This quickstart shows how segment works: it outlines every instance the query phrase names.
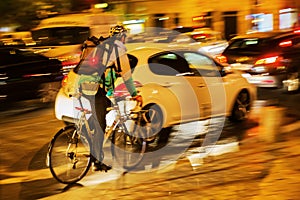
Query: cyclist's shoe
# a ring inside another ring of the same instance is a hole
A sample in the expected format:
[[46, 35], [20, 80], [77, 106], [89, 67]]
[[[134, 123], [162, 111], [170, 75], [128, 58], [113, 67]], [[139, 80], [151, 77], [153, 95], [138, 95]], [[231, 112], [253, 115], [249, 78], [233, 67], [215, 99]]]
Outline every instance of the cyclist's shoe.
[[101, 162], [96, 162], [98, 161], [94, 162], [93, 169], [93, 171], [103, 171], [107, 172], [107, 171], [112, 169], [112, 167]]

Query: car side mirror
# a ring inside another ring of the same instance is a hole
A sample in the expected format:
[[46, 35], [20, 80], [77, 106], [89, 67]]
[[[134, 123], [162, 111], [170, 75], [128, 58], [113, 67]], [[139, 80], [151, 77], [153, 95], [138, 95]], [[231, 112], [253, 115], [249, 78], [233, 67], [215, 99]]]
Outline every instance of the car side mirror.
[[220, 71], [221, 77], [223, 77], [227, 75], [228, 74], [234, 73], [233, 72], [231, 68], [232, 67], [222, 67], [222, 69]]

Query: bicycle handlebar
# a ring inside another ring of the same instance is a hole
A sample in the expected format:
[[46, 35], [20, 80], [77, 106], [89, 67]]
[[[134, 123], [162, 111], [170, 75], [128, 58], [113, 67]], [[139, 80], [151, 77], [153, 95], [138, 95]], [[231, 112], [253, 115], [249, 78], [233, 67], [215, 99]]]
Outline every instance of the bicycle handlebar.
[[[115, 97], [116, 96], [112, 97], [115, 101], [116, 102], [125, 101], [127, 99], [130, 101], [136, 101], [136, 105], [135, 106], [132, 110], [133, 111], [140, 111], [142, 107], [142, 102], [135, 97], [132, 97], [128, 98], [128, 96], [121, 96]], [[77, 93], [69, 94], [69, 97], [73, 97], [79, 99], [83, 94], [79, 92], [75, 92]]]

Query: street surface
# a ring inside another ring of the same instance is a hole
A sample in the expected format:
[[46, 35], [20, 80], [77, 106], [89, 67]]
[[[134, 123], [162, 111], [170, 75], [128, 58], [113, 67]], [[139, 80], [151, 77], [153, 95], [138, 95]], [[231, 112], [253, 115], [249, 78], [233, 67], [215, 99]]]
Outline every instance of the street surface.
[[[220, 124], [217, 118], [214, 122], [204, 121], [185, 124], [179, 127], [174, 127], [171, 137], [176, 139], [160, 154], [150, 154], [145, 160], [142, 168], [138, 171], [126, 173], [118, 169], [114, 169], [106, 173], [92, 171], [77, 184], [69, 186], [58, 183], [52, 176], [45, 164], [47, 147], [51, 138], [64, 124], [60, 121], [56, 120], [51, 106], [41, 109], [37, 109], [33, 106], [28, 106], [26, 111], [14, 111], [2, 112], [0, 124], [1, 140], [1, 167], [0, 196], [2, 200], [9, 199], [97, 199], [101, 198], [114, 199], [200, 199], [298, 199], [300, 192], [298, 188], [300, 183], [299, 166], [300, 156], [299, 146], [300, 128], [298, 111], [300, 106], [294, 102], [299, 96], [295, 96], [289, 98], [292, 102], [282, 96], [278, 96], [277, 101], [269, 103], [280, 105], [285, 104], [287, 108], [284, 120], [281, 124], [281, 135], [280, 140], [272, 143], [266, 143], [260, 139], [259, 113], [252, 114], [247, 122], [232, 124], [226, 120], [220, 137], [215, 145], [203, 147], [202, 143], [210, 139], [204, 136], [217, 131]], [[110, 158], [108, 143], [105, 148], [106, 162], [113, 162]], [[196, 140], [187, 133], [196, 135]], [[270, 95], [277, 96], [271, 90]], [[289, 112], [293, 107], [296, 112]], [[197, 134], [194, 130], [201, 130]]]

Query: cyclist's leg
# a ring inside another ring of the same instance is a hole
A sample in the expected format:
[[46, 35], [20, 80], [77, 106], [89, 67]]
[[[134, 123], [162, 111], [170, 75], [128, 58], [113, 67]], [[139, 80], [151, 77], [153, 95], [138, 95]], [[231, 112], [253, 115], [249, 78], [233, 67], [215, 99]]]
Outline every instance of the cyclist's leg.
[[100, 126], [99, 122], [98, 122], [96, 117], [95, 116], [91, 116], [88, 121], [90, 127], [92, 131], [93, 129], [94, 131], [93, 135], [91, 135], [91, 139], [92, 143], [91, 152], [92, 161], [102, 161], [103, 157], [102, 151], [103, 141], [103, 131]]
[[95, 163], [97, 163], [97, 164], [96, 168], [100, 168], [101, 169], [94, 169], [97, 170], [101, 170], [103, 167], [105, 171], [110, 169], [112, 167], [108, 166], [104, 166], [102, 162], [103, 158], [104, 158], [103, 149], [104, 132], [106, 127], [106, 118], [108, 103], [108, 99], [104, 93], [100, 88], [98, 92], [95, 97], [94, 109], [92, 109], [96, 112], [92, 114], [96, 117], [94, 121], [95, 132], [93, 136], [93, 155], [96, 159]]

